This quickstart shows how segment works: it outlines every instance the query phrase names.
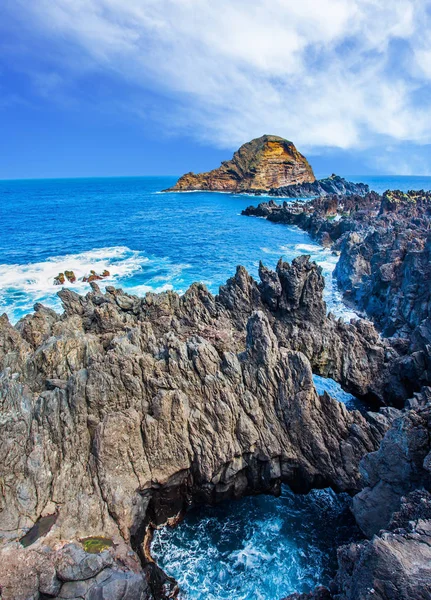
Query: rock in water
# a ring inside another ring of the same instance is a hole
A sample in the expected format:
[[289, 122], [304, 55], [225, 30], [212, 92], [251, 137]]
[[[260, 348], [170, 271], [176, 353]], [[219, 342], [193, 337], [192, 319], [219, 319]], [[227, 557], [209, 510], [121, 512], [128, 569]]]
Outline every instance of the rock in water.
[[199, 174], [189, 173], [183, 175], [173, 187], [164, 191], [191, 191], [196, 190], [242, 192], [266, 192], [271, 189], [289, 185], [315, 182], [315, 177], [313, 171], [307, 160], [296, 148], [293, 143], [283, 138], [272, 135], [264, 135], [249, 142], [240, 147], [231, 160], [223, 162], [220, 167], [209, 172]]
[[356, 183], [350, 182], [339, 176], [332, 174], [330, 177], [312, 182], [312, 183], [307, 182], [300, 184], [296, 184], [279, 187], [270, 190], [269, 194], [274, 196], [289, 197], [293, 198], [322, 197], [333, 195], [343, 195], [350, 196], [354, 194], [363, 196], [370, 192], [368, 185], [361, 183]]

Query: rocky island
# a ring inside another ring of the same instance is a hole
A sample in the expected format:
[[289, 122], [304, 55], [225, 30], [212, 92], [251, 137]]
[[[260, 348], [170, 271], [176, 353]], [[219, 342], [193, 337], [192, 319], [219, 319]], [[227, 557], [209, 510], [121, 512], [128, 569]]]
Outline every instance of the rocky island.
[[231, 160], [223, 162], [220, 167], [209, 172], [197, 174], [189, 173], [182, 176], [173, 187], [169, 188], [164, 192], [199, 191], [213, 191], [237, 193], [246, 193], [259, 195], [264, 193], [275, 196], [296, 197], [320, 197], [335, 194], [347, 195], [354, 194], [364, 195], [369, 192], [369, 187], [365, 184], [348, 182], [343, 178], [336, 175], [320, 180], [316, 180], [312, 169], [306, 158], [298, 151], [292, 142], [278, 136], [270, 135], [264, 135], [249, 142], [240, 147]]
[[264, 192], [272, 188], [294, 184], [311, 183], [316, 180], [312, 169], [305, 157], [297, 150], [293, 143], [281, 137], [272, 135], [264, 135], [249, 142], [240, 147], [234, 154], [231, 160], [223, 162], [220, 167], [209, 172], [199, 174], [189, 173], [182, 176], [173, 187], [165, 191], [193, 191], [198, 190], [232, 192], [236, 193], [245, 192]]

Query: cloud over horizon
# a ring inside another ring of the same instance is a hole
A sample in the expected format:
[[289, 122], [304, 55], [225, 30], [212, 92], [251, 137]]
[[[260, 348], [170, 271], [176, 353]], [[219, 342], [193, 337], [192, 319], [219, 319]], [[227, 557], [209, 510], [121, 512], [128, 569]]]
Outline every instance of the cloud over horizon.
[[[33, 82], [43, 94], [54, 94], [67, 80], [80, 77], [80, 69], [104, 73], [144, 91], [153, 91], [165, 98], [169, 108], [169, 119], [160, 115], [160, 123], [168, 134], [187, 134], [220, 148], [233, 148], [263, 133], [273, 133], [290, 138], [305, 152], [317, 153], [332, 149], [365, 151], [369, 148], [385, 148], [389, 154], [404, 144], [420, 146], [431, 143], [431, 40], [426, 34], [431, 24], [430, 3], [419, 0], [304, 0], [218, 0], [89, 0], [16, 0], [6, 8], [25, 27], [36, 29], [52, 45], [51, 72], [34, 73]], [[137, 114], [143, 110], [138, 93], [122, 104], [123, 110]], [[419, 157], [422, 172], [428, 168]], [[153, 118], [159, 118], [154, 108]]]

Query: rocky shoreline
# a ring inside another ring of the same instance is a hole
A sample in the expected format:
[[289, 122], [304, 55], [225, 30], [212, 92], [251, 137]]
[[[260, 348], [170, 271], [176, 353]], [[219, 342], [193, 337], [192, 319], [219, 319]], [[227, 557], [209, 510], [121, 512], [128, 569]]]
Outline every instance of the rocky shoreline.
[[[274, 272], [260, 264], [258, 283], [240, 266], [215, 297], [201, 284], [193, 284], [182, 297], [172, 292], [135, 297], [109, 286], [103, 294], [94, 280], [85, 298], [66, 288], [58, 293], [65, 311], [60, 315], [40, 304], [14, 327], [4, 314], [0, 319], [0, 582], [3, 600], [42, 600], [48, 598], [95, 600], [157, 600], [177, 595], [177, 585], [152, 562], [149, 546], [152, 528], [180, 517], [189, 506], [259, 493], [277, 493], [282, 482], [298, 493], [325, 487], [352, 494], [355, 518], [368, 540], [339, 549], [339, 571], [330, 587], [290, 598], [407, 600], [429, 598], [431, 575], [431, 414], [429, 314], [428, 241], [429, 197], [424, 193], [386, 193], [382, 198], [372, 192], [364, 196], [332, 196], [305, 204], [279, 205], [272, 201], [244, 211], [277, 222], [298, 225], [341, 254], [337, 275], [352, 301], [372, 315], [383, 337], [371, 322], [359, 319], [346, 323], [328, 314], [322, 296], [324, 281], [320, 268], [305, 255], [287, 264], [280, 260]], [[379, 412], [350, 411], [327, 394], [317, 395], [311, 374], [334, 378], [346, 390], [374, 405]], [[366, 301], [371, 289], [376, 294], [375, 315]], [[378, 276], [386, 285], [385, 294], [376, 292]]]
[[385, 336], [411, 337], [418, 326], [431, 315], [430, 268], [430, 241], [431, 193], [422, 191], [414, 192], [387, 191], [381, 196], [373, 192], [363, 196], [333, 196], [304, 203], [263, 203], [256, 207], [250, 206], [241, 213], [247, 216], [259, 216], [273, 222], [295, 225], [306, 231], [325, 246], [330, 248], [339, 255], [335, 276], [346, 300], [368, 315], [376, 324]]
[[320, 197], [324, 197], [332, 195], [343, 195], [341, 196], [357, 195], [364, 196], [370, 192], [368, 184], [350, 182], [339, 176], [332, 174], [331, 176], [323, 179], [297, 184], [272, 188], [268, 192], [270, 196], [297, 198]]

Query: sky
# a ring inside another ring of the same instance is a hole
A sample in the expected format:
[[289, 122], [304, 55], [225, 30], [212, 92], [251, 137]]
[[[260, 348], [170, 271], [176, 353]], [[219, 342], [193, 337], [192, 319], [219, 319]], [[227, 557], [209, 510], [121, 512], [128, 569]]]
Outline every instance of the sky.
[[265, 133], [287, 137], [308, 157], [317, 175], [357, 175], [364, 174], [431, 175], [431, 0], [184, 0], [0, 0], [0, 178], [155, 175], [177, 175], [215, 168], [242, 144]]

